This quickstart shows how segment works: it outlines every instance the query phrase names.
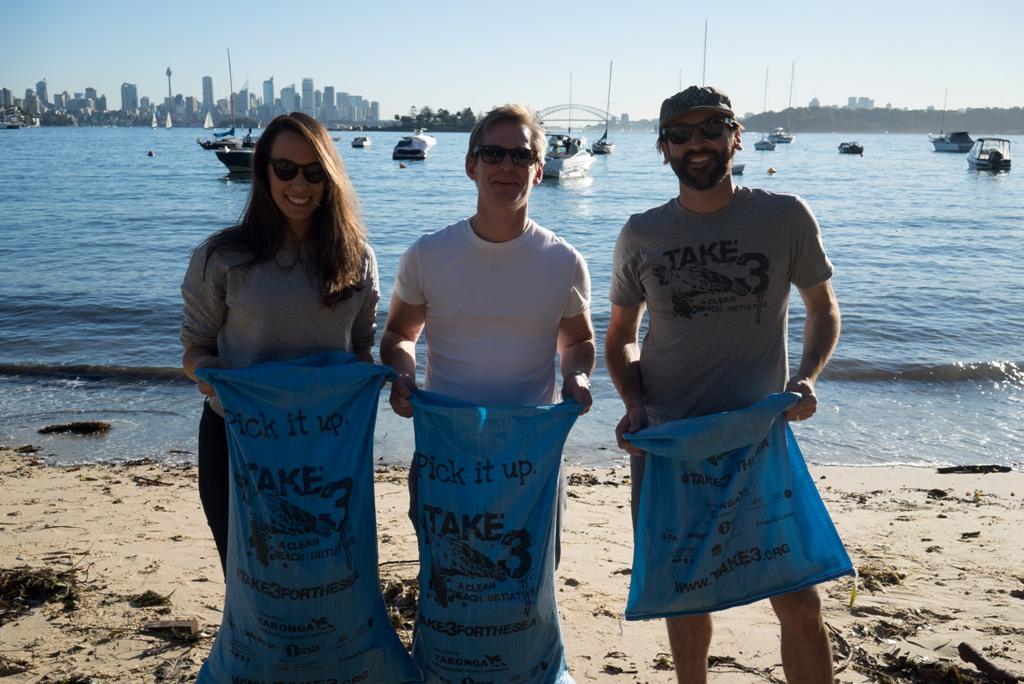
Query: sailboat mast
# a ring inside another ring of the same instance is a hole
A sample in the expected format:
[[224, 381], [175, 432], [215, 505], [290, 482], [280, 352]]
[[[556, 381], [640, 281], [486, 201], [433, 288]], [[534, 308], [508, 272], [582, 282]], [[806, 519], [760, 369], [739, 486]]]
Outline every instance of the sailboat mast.
[[769, 69], [770, 68], [766, 67], [765, 83], [764, 90], [763, 110], [762, 111], [764, 114], [767, 110], [766, 104], [767, 98], [767, 91], [768, 83]]
[[229, 68], [229, 102], [232, 125], [233, 129], [235, 124], [234, 103], [233, 79], [230, 54], [230, 49], [227, 47], [227, 53]]
[[568, 129], [568, 133], [571, 137], [572, 113], [573, 108], [572, 105], [573, 75], [571, 70], [570, 73], [569, 96], [569, 114]]
[[706, 18], [705, 22], [704, 37], [704, 46], [703, 57], [702, 74], [701, 83], [702, 87], [706, 85], [706, 73], [707, 51], [708, 22]]
[[792, 108], [793, 85], [794, 81], [795, 71], [795, 59], [792, 63], [791, 72], [791, 80], [789, 94], [789, 100], [788, 107]]
[[609, 73], [606, 110], [606, 114], [604, 136], [607, 137], [608, 130], [608, 126], [610, 114], [610, 93], [613, 61], [610, 61], [609, 69]]
[[944, 135], [944, 119], [946, 111], [947, 105], [948, 91], [948, 87], [944, 92], [944, 100], [942, 116], [940, 127], [940, 135]]

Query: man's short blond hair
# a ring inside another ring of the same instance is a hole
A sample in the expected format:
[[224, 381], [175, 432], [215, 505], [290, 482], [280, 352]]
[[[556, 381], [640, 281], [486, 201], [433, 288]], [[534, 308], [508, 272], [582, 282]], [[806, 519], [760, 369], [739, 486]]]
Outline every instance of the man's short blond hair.
[[547, 147], [546, 131], [531, 109], [525, 105], [517, 104], [506, 104], [492, 110], [477, 123], [471, 133], [467, 151], [467, 158], [472, 157], [473, 151], [482, 141], [487, 130], [493, 125], [500, 122], [511, 121], [527, 128], [529, 132], [530, 142], [530, 148], [536, 153], [538, 161], [543, 161]]

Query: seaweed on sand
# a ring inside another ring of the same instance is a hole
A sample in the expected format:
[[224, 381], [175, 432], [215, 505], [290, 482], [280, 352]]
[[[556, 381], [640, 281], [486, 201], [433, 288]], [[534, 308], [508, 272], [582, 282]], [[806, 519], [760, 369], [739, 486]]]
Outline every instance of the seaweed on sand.
[[65, 610], [75, 610], [79, 596], [78, 582], [74, 567], [63, 571], [50, 568], [34, 568], [27, 566], [19, 566], [12, 568], [0, 569], [0, 626], [33, 608], [44, 603], [62, 603]]

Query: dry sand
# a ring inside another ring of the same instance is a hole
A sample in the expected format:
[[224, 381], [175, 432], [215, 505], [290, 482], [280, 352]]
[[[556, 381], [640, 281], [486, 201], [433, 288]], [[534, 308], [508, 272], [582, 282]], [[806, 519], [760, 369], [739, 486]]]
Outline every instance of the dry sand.
[[[72, 606], [60, 599], [22, 607], [0, 592], [0, 677], [11, 682], [192, 682], [220, 624], [223, 589], [220, 565], [199, 504], [195, 469], [151, 464], [46, 468], [31, 455], [0, 448], [0, 579], [19, 566], [73, 573], [78, 595]], [[839, 682], [925, 681], [940, 674], [943, 664], [959, 664], [968, 678], [979, 670], [959, 660], [956, 647], [966, 641], [997, 666], [1024, 674], [1024, 473], [939, 475], [928, 469], [815, 467], [811, 471], [855, 563], [865, 574], [854, 609], [849, 608], [850, 578], [821, 585], [826, 620], [833, 631]], [[557, 578], [559, 605], [571, 672], [577, 682], [675, 682], [661, 621], [627, 622], [622, 619], [631, 562], [627, 476], [623, 470], [573, 468], [561, 566]], [[778, 629], [767, 601], [716, 615], [711, 681], [730, 683], [784, 680], [778, 649]], [[415, 536], [404, 514], [407, 504], [404, 471], [387, 470], [376, 476], [382, 578], [412, 580], [417, 572]], [[146, 621], [195, 617], [201, 630], [196, 636], [143, 630]], [[146, 592], [169, 598], [169, 606], [139, 607], [133, 598]], [[887, 578], [897, 583], [869, 588], [871, 577]], [[896, 655], [909, 657], [899, 676]], [[980, 676], [958, 681], [990, 681]]]

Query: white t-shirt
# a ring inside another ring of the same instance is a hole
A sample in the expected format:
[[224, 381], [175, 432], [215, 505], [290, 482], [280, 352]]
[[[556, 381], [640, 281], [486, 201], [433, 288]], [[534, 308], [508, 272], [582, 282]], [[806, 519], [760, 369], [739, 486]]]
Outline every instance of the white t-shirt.
[[475, 234], [468, 220], [463, 220], [435, 233], [423, 236], [406, 251], [400, 261], [393, 294], [410, 305], [426, 305], [426, 369], [424, 387], [432, 391], [482, 405], [498, 406], [547, 404], [559, 400], [555, 379], [556, 344], [560, 319], [580, 315], [589, 309], [590, 281], [585, 260], [571, 245], [531, 220], [523, 234], [513, 240], [499, 243], [485, 241]]

